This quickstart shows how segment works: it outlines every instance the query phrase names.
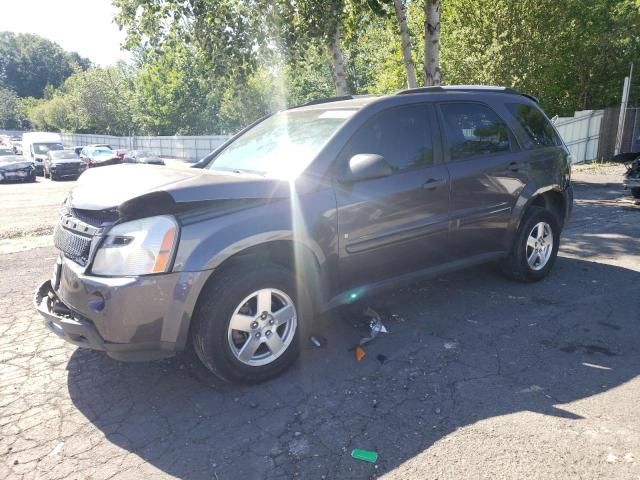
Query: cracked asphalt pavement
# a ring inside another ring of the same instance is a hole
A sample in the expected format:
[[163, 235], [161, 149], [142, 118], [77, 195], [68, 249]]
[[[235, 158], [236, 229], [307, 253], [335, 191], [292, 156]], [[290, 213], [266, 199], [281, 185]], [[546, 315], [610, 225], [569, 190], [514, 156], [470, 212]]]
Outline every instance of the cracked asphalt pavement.
[[[621, 189], [618, 170], [585, 169], [575, 172], [576, 203], [572, 222], [563, 234], [561, 252], [551, 277], [537, 284], [511, 283], [486, 266], [429, 280], [375, 299], [370, 305], [384, 314], [387, 331], [366, 347], [366, 358], [356, 363], [352, 348], [367, 331], [361, 305], [331, 313], [315, 330], [328, 341], [325, 348], [306, 347], [295, 367], [271, 382], [251, 387], [218, 385], [189, 353], [176, 359], [147, 363], [119, 363], [102, 354], [69, 346], [47, 331], [30, 303], [34, 288], [49, 276], [56, 252], [50, 245], [25, 249], [24, 245], [0, 256], [0, 479], [95, 479], [180, 478], [193, 479], [282, 478], [353, 479], [572, 478], [640, 479], [640, 210]], [[375, 465], [351, 459], [354, 447], [377, 451], [380, 457]], [[52, 207], [39, 211], [36, 205], [31, 213], [53, 223]], [[3, 213], [0, 228], [10, 229], [12, 218]], [[0, 199], [11, 195], [1, 184]], [[15, 193], [23, 186], [9, 186]]]

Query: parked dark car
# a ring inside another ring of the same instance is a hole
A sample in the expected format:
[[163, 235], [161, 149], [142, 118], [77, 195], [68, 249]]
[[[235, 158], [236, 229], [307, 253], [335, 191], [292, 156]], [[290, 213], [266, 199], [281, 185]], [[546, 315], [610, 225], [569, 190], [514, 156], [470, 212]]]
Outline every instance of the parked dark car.
[[50, 330], [75, 345], [105, 351], [112, 357], [125, 360], [166, 357], [182, 350], [191, 342], [199, 358], [216, 376], [229, 381], [258, 382], [278, 374], [293, 362], [307, 330], [320, 312], [372, 296], [423, 277], [433, 276], [489, 261], [498, 261], [508, 277], [529, 283], [548, 276], [557, 254], [561, 231], [570, 216], [573, 197], [568, 150], [534, 99], [502, 87], [418, 88], [390, 96], [316, 101], [275, 114], [242, 131], [193, 169], [153, 169], [140, 165], [116, 166], [84, 173], [66, 201], [53, 238], [60, 254], [52, 279], [36, 289], [35, 303]]
[[35, 165], [32, 161], [28, 160], [22, 156], [12, 155], [2, 155], [0, 158], [0, 183], [13, 182], [11, 181], [34, 182], [36, 179]]
[[73, 150], [60, 150], [58, 151], [50, 151], [48, 152], [44, 162], [44, 174], [45, 178], [48, 177], [52, 180], [56, 180], [68, 178], [77, 178], [86, 168], [86, 164], [77, 156]]
[[159, 156], [152, 152], [143, 150], [133, 150], [128, 152], [124, 154], [123, 163], [135, 163], [146, 164], [161, 165], [165, 165], [165, 162]]
[[85, 146], [80, 153], [80, 159], [85, 163], [88, 168], [93, 167], [98, 167], [118, 164], [122, 163], [122, 159], [111, 149], [105, 146]]
[[44, 162], [47, 157], [48, 151], [53, 151], [64, 150], [63, 144], [56, 142], [46, 142], [41, 142], [30, 144], [30, 148], [33, 149], [33, 157], [34, 163], [36, 170], [36, 175], [40, 176], [44, 176]]

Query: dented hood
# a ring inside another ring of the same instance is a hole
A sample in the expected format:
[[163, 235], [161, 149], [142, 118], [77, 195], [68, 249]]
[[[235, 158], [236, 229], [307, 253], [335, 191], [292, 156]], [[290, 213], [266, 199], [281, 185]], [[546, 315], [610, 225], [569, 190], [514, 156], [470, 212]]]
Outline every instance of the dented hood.
[[287, 181], [244, 174], [224, 173], [192, 168], [174, 168], [162, 166], [123, 164], [86, 170], [81, 176], [69, 196], [68, 203], [74, 208], [92, 210], [99, 210], [115, 208], [141, 197], [141, 201], [156, 198], [153, 194], [157, 193], [175, 203], [186, 203], [219, 200], [248, 199], [263, 199], [284, 198], [288, 196], [290, 190]]

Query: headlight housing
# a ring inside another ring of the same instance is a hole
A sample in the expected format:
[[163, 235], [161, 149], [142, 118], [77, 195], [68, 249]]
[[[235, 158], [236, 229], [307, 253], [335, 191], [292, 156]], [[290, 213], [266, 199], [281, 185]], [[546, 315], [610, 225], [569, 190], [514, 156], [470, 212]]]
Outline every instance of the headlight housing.
[[136, 276], [168, 272], [174, 255], [178, 240], [179, 228], [175, 218], [171, 216], [155, 216], [131, 221], [114, 226], [105, 237], [96, 254], [91, 270], [92, 274], [106, 276]]

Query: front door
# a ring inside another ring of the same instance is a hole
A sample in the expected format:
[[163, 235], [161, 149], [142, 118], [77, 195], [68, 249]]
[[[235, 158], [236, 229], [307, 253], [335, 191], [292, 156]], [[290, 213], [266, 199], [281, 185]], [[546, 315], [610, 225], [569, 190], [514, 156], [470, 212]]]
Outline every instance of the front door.
[[441, 161], [439, 143], [433, 140], [439, 137], [434, 130], [435, 112], [429, 104], [419, 104], [392, 108], [376, 115], [355, 134], [340, 155], [338, 167], [346, 165], [353, 155], [365, 153], [382, 155], [391, 166], [393, 173], [387, 177], [363, 181], [348, 185], [336, 183], [338, 218], [340, 273], [344, 290], [377, 282], [395, 276], [438, 265], [447, 261], [448, 216], [449, 198], [449, 175], [446, 167]]

